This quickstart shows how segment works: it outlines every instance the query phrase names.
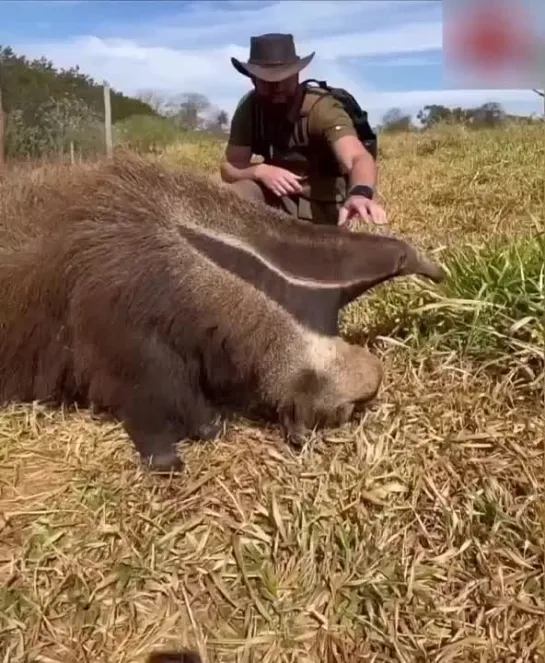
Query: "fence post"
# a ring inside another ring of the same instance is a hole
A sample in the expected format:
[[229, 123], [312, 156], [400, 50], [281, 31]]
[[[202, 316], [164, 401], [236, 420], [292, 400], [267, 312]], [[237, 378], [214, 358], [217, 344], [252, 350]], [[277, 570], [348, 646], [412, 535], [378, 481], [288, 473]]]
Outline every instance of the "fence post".
[[0, 87], [0, 175], [2, 175], [5, 169], [5, 118], [3, 109], [2, 98], [2, 91]]
[[111, 105], [110, 86], [105, 80], [103, 83], [104, 97], [104, 107], [105, 129], [106, 154], [110, 158], [113, 153], [112, 120], [111, 115]]
[[533, 92], [542, 97], [543, 101], [543, 118], [545, 121], [545, 87], [543, 90], [535, 89], [533, 89]]

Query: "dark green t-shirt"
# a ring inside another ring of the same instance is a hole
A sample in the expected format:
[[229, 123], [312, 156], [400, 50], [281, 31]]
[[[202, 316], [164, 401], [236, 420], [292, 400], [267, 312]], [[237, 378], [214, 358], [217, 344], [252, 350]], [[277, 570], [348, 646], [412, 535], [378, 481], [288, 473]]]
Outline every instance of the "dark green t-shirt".
[[[357, 133], [350, 117], [339, 102], [330, 95], [325, 96], [317, 101], [317, 96], [311, 92], [306, 92], [301, 111], [311, 110], [308, 119], [308, 127], [309, 141], [318, 138], [325, 138], [331, 147], [337, 139], [349, 135], [357, 137]], [[252, 99], [250, 91], [239, 102], [232, 118], [229, 140], [229, 145], [236, 146], [250, 146], [252, 131], [252, 114], [251, 109]]]

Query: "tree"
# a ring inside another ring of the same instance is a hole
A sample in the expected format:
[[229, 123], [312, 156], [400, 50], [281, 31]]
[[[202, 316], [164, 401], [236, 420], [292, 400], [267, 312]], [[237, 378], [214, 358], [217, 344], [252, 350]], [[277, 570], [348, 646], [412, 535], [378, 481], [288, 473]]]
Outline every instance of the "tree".
[[[36, 108], [51, 98], [59, 99], [68, 94], [72, 98], [77, 97], [95, 112], [103, 114], [103, 91], [102, 84], [96, 82], [89, 76], [80, 72], [79, 67], [67, 69], [57, 69], [44, 57], [31, 61], [24, 56], [16, 55], [11, 46], [0, 46], [0, 84], [2, 88], [4, 111], [9, 114], [13, 108], [23, 111], [26, 121], [36, 117]], [[112, 118], [114, 122], [134, 114], [156, 114], [152, 108], [141, 100], [129, 97], [112, 89], [111, 94]]]
[[222, 109], [214, 109], [209, 115], [205, 122], [204, 128], [208, 131], [219, 134], [224, 134], [226, 131], [229, 123], [229, 119], [228, 115], [226, 111]]
[[223, 110], [220, 110], [217, 115], [216, 121], [219, 128], [224, 129], [229, 123], [229, 118], [227, 112]]
[[137, 99], [138, 99], [149, 106], [159, 115], [165, 115], [166, 110], [168, 107], [168, 98], [163, 94], [154, 90], [142, 90], [137, 95]]
[[[51, 151], [64, 152], [72, 142], [82, 149], [86, 146], [90, 149], [98, 147], [97, 136], [102, 135], [100, 147], [104, 147], [104, 104], [102, 83], [98, 83], [75, 67], [68, 69], [57, 69], [44, 57], [32, 61], [15, 53], [11, 46], [0, 46], [0, 82], [3, 109], [6, 116], [6, 155], [19, 157], [44, 155]], [[112, 119], [114, 123], [132, 115], [157, 115], [153, 109], [141, 100], [127, 96], [111, 89], [111, 101]]]
[[[170, 118], [179, 129], [187, 131], [196, 131], [205, 129], [209, 126], [218, 127], [218, 121], [219, 113], [226, 111], [214, 108], [207, 96], [196, 92], [188, 92], [170, 95], [151, 90], [144, 90], [139, 93], [139, 98], [147, 103], [158, 113], [165, 117]], [[223, 124], [228, 123], [222, 115]]]
[[[0, 45], [0, 87], [5, 118], [5, 155], [12, 157], [40, 157], [52, 152], [59, 154], [67, 151], [72, 143], [80, 152], [104, 150], [104, 99], [102, 82], [98, 83], [76, 66], [68, 69], [58, 69], [44, 57], [32, 60], [15, 53], [11, 47]], [[129, 97], [111, 88], [110, 93], [112, 121], [124, 143], [144, 146], [144, 149], [158, 149], [171, 139], [178, 139], [181, 131], [200, 130], [212, 126], [214, 131], [223, 132], [228, 122], [227, 112], [213, 106], [205, 95], [195, 92], [188, 92], [173, 96], [152, 90], [144, 90], [136, 97]]]
[[[427, 105], [417, 113], [417, 118], [422, 124], [424, 129], [428, 129], [438, 124], [439, 123], [451, 121], [453, 113], [451, 109], [442, 105], [434, 104]], [[460, 111], [462, 109], [456, 109]]]
[[203, 122], [201, 115], [204, 111], [208, 110], [211, 104], [207, 97], [201, 93], [190, 92], [179, 95], [174, 104], [172, 117], [180, 128], [194, 131], [202, 128]]
[[22, 109], [15, 109], [8, 113], [5, 139], [6, 153], [9, 156], [27, 155], [35, 158], [52, 153], [63, 154], [68, 152], [71, 142], [76, 149], [84, 151], [88, 149], [95, 151], [103, 146], [103, 122], [101, 117], [81, 99], [72, 95], [67, 95], [59, 99], [51, 98], [37, 105], [35, 110], [41, 120], [36, 123], [27, 123]]
[[502, 124], [508, 117], [500, 103], [491, 101], [493, 102], [487, 102], [478, 107], [472, 108], [465, 108], [459, 107], [451, 108], [435, 104], [427, 105], [417, 113], [417, 118], [422, 124], [424, 130], [428, 129], [440, 123], [457, 124], [469, 125], [474, 127], [495, 126]]
[[411, 117], [409, 114], [405, 114], [398, 108], [391, 108], [384, 114], [382, 122], [382, 130], [386, 132], [409, 131], [411, 128]]
[[497, 102], [487, 102], [476, 108], [466, 111], [467, 118], [472, 125], [476, 127], [492, 126], [496, 126], [502, 123], [505, 118], [505, 113], [501, 105]]

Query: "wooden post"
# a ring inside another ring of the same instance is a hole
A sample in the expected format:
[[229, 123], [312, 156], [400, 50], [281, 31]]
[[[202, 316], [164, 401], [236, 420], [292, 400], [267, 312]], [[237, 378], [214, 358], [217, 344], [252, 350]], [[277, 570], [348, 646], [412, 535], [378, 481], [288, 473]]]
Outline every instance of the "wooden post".
[[545, 121], [545, 90], [533, 89], [533, 91], [537, 94], [542, 97], [543, 101], [543, 118]]
[[74, 144], [72, 140], [70, 142], [70, 161], [72, 165], [73, 163], [74, 165], [75, 161]]
[[2, 102], [2, 91], [0, 87], [0, 175], [4, 173], [5, 167], [5, 119]]
[[110, 88], [108, 83], [105, 81], [103, 82], [104, 98], [105, 128], [106, 153], [109, 158], [112, 156], [113, 152], [112, 122], [111, 113], [111, 105]]

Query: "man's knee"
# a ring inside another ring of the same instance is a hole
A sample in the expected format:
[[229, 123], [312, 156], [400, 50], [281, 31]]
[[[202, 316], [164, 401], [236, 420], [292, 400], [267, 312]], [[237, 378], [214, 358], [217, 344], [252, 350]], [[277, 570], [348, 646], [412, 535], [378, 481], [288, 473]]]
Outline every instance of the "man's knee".
[[275, 195], [258, 182], [248, 179], [244, 179], [227, 185], [241, 197], [246, 200], [263, 203], [273, 208], [280, 210], [293, 217], [299, 217], [299, 200], [288, 196], [283, 196], [279, 197]]
[[260, 184], [250, 179], [244, 179], [228, 184], [231, 189], [241, 197], [246, 200], [261, 202], [268, 202], [266, 199], [265, 193]]

